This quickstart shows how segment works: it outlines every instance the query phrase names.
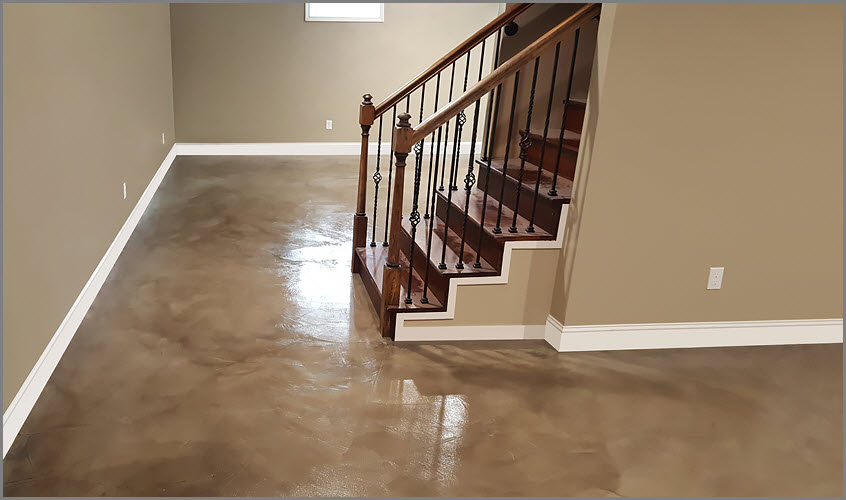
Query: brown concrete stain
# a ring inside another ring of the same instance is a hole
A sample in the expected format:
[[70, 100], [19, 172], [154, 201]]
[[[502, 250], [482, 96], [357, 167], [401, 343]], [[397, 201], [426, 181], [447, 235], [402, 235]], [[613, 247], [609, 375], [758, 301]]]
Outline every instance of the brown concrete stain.
[[559, 354], [541, 341], [401, 345], [380, 338], [377, 320], [359, 278], [349, 274], [351, 216], [357, 161], [354, 157], [182, 157], [174, 165], [4, 461], [4, 495], [204, 495], [213, 496], [442, 495], [557, 496], [676, 495], [842, 495], [842, 357], [839, 345]]

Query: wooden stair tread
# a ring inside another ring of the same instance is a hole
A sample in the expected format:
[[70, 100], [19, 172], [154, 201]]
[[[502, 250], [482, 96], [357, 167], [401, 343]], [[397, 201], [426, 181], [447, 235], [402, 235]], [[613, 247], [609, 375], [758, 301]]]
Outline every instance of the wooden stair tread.
[[[532, 190], [539, 174], [541, 177], [538, 193], [538, 197], [551, 201], [556, 201], [560, 203], [569, 203], [571, 199], [572, 193], [573, 181], [559, 175], [556, 182], [556, 196], [550, 196], [548, 193], [552, 186], [553, 180], [555, 176], [552, 172], [540, 168], [536, 165], [526, 162], [524, 166], [523, 179], [522, 184], [530, 186]], [[520, 159], [515, 160], [509, 160], [508, 170], [505, 175], [516, 184], [519, 171]], [[503, 160], [499, 159], [492, 159], [490, 165], [492, 169], [502, 173], [503, 169]], [[486, 168], [483, 163], [479, 168]]]
[[[563, 140], [563, 149], [578, 153], [581, 134], [569, 130], [565, 130]], [[549, 129], [547, 134], [546, 141], [547, 144], [558, 147], [561, 129]], [[536, 132], [532, 131], [529, 135], [532, 140], [542, 142], [543, 138], [542, 132]]]
[[[448, 242], [444, 259], [448, 269], [438, 269], [442, 275], [454, 277], [463, 276], [483, 276], [496, 275], [497, 271], [485, 259], [480, 259], [481, 268], [475, 268], [473, 264], [478, 254], [473, 247], [477, 242], [471, 241], [469, 237], [465, 240], [465, 244], [463, 257], [464, 269], [455, 268], [459, 258], [461, 235], [446, 227], [443, 221], [433, 213], [429, 220], [423, 218], [418, 226], [415, 238], [418, 248], [424, 252], [422, 256], [425, 260], [429, 227], [430, 222], [434, 224], [430, 258], [437, 269], [437, 265], [440, 261], [443, 250], [443, 242]], [[407, 217], [403, 217], [402, 229], [409, 235], [411, 234], [411, 224]], [[421, 255], [415, 252], [415, 261]]]
[[[407, 292], [409, 263], [407, 258], [401, 251], [400, 256], [400, 264], [402, 268], [400, 297], [399, 305], [391, 309], [401, 312], [426, 311], [424, 312], [442, 311], [446, 309], [443, 305], [431, 292], [426, 295], [430, 303], [425, 304], [421, 302], [423, 281], [416, 270], [412, 270], [412, 305], [404, 302]], [[381, 297], [384, 266], [388, 256], [388, 247], [378, 244], [374, 247], [368, 246], [355, 248], [363, 267], [367, 270], [368, 279], [373, 281], [364, 285], [369, 286], [374, 286], [377, 293]], [[365, 278], [364, 273], [361, 278]]]
[[[527, 232], [528, 220], [518, 214], [516, 222], [517, 233], [511, 233], [508, 229], [511, 225], [514, 215], [514, 211], [503, 203], [502, 208], [501, 226], [502, 232], [497, 234], [493, 232], [496, 222], [499, 203], [495, 196], [500, 193], [488, 193], [487, 202], [483, 204], [484, 195], [482, 189], [473, 189], [471, 191], [468, 215], [477, 225], [481, 219], [481, 213], [485, 212], [484, 231], [499, 241], [550, 240], [555, 239], [552, 235], [536, 225], [532, 233]], [[454, 192], [451, 202], [450, 218], [455, 217], [464, 217], [465, 190], [461, 189]], [[438, 196], [444, 201], [448, 201], [445, 192], [438, 191]], [[520, 203], [531, 203], [531, 199], [527, 202], [524, 198]]]

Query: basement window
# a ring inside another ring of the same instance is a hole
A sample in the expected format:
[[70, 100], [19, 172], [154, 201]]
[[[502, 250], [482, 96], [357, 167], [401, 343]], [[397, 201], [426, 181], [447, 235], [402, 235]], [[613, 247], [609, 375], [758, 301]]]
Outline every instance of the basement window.
[[384, 22], [384, 3], [305, 3], [305, 21], [338, 22]]

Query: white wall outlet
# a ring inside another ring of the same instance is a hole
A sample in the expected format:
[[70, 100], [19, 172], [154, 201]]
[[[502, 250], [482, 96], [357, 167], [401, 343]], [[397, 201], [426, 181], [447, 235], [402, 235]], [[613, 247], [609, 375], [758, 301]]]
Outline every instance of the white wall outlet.
[[333, 124], [332, 120], [326, 120], [326, 130], [332, 130], [333, 126]]
[[165, 132], [162, 132], [162, 143], [164, 146], [165, 142]]
[[124, 181], [123, 186], [123, 199], [126, 199], [127, 197], [126, 183]]
[[712, 290], [720, 289], [723, 277], [724, 271], [724, 267], [711, 267], [709, 273], [707, 285], [707, 289]]

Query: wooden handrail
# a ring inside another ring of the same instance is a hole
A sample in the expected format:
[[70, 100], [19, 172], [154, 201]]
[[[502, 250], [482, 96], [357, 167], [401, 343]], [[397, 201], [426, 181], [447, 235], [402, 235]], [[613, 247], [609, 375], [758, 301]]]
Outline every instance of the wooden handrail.
[[380, 103], [375, 108], [375, 118], [380, 116], [442, 70], [457, 60], [482, 41], [502, 27], [533, 5], [533, 3], [524, 3], [511, 6], [502, 14], [483, 27], [428, 68]]
[[413, 133], [403, 136], [393, 145], [394, 151], [406, 153], [410, 152], [413, 145], [431, 133], [477, 100], [482, 97], [558, 41], [567, 33], [575, 30], [600, 13], [601, 4], [593, 3], [586, 5], [524, 49], [501, 65], [458, 98], [444, 106], [413, 129]]

